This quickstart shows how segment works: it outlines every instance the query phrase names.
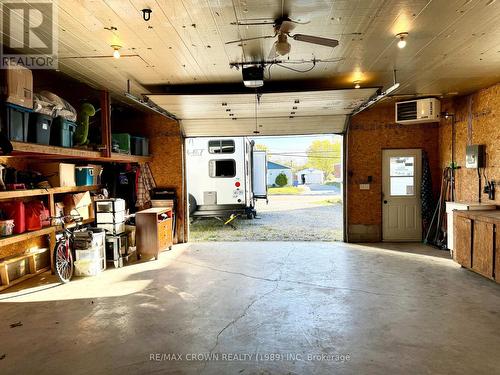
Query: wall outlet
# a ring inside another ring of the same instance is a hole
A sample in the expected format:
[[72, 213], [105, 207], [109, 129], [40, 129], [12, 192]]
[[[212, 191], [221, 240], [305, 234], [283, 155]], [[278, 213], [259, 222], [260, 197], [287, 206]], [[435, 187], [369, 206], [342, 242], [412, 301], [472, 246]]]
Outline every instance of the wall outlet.
[[360, 189], [361, 190], [370, 190], [370, 184], [361, 184], [359, 185]]

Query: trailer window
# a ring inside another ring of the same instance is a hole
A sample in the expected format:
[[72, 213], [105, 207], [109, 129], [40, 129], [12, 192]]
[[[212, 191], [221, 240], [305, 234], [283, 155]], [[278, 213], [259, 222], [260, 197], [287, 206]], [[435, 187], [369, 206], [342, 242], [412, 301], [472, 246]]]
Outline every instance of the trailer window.
[[236, 173], [236, 164], [235, 160], [231, 159], [225, 159], [221, 160], [209, 160], [209, 171], [210, 177], [221, 178], [226, 178], [235, 177]]
[[235, 149], [235, 145], [234, 140], [211, 140], [208, 144], [209, 153], [214, 154], [227, 154], [234, 153]]

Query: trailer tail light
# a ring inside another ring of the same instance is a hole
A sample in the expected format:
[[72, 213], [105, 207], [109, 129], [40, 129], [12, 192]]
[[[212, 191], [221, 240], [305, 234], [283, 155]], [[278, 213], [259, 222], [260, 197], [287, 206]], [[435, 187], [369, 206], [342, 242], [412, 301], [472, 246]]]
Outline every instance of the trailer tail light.
[[239, 181], [237, 181], [236, 183], [235, 181], [235, 186], [237, 187], [241, 187], [239, 186], [241, 185]]

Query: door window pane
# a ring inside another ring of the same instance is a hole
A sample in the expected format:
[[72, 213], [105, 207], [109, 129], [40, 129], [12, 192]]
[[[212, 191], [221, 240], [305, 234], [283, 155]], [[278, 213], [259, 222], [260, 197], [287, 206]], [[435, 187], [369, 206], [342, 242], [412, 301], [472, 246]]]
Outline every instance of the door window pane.
[[221, 154], [221, 153], [225, 154], [234, 153], [235, 149], [235, 145], [234, 140], [210, 140], [208, 143], [209, 153], [214, 154]]
[[414, 183], [414, 177], [390, 177], [390, 192], [391, 196], [411, 196], [415, 194]]
[[231, 159], [226, 159], [222, 160], [209, 160], [209, 171], [210, 177], [220, 177], [224, 178], [235, 177], [236, 173], [236, 165], [235, 160]]
[[414, 157], [390, 157], [390, 177], [397, 176], [414, 176]]

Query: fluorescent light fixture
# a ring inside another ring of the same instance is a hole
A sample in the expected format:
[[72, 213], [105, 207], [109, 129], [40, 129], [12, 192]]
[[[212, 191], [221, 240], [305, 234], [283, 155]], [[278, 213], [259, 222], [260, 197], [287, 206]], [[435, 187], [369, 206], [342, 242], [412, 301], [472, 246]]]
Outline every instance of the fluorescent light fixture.
[[352, 116], [370, 107], [385, 97], [399, 88], [400, 84], [401, 83], [396, 83], [390, 87], [385, 91], [373, 96], [364, 103], [360, 105], [357, 109], [352, 112], [351, 115]]

